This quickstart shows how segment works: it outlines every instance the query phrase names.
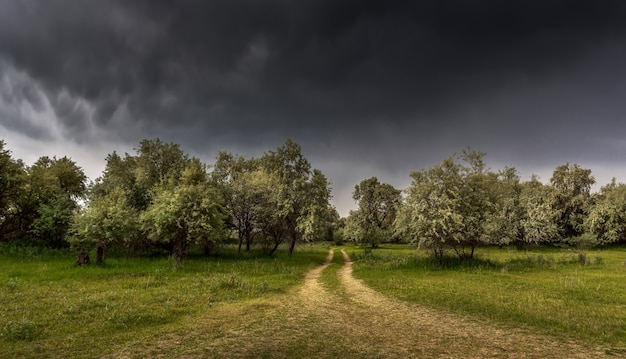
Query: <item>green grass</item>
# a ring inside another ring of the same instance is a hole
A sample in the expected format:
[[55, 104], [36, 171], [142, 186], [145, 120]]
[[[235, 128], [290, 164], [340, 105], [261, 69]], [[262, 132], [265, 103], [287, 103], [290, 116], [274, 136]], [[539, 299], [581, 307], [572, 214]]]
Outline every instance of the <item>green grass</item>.
[[334, 254], [333, 259], [331, 263], [322, 273], [320, 277], [320, 281], [325, 288], [329, 291], [333, 293], [345, 296], [346, 294], [341, 282], [339, 275], [339, 271], [342, 267], [344, 263], [343, 256], [341, 252], [341, 248], [334, 250]]
[[470, 261], [451, 260], [443, 267], [437, 266], [422, 252], [407, 246], [391, 246], [387, 245], [369, 255], [358, 249], [351, 249], [351, 255], [355, 261], [354, 275], [381, 292], [404, 300], [439, 309], [486, 318], [513, 326], [524, 326], [552, 335], [574, 338], [621, 348], [626, 347], [626, 248], [615, 247], [607, 249], [579, 252], [554, 248], [546, 248], [518, 251], [514, 249], [482, 248], [477, 251], [477, 259]]
[[104, 266], [92, 265], [79, 267], [75, 263], [75, 254], [68, 251], [43, 251], [35, 249], [0, 247], [0, 357], [98, 357], [108, 352], [110, 348], [142, 338], [166, 332], [185, 332], [184, 324], [199, 313], [215, 310], [220, 303], [240, 303], [285, 292], [302, 281], [304, 273], [323, 263], [328, 251], [328, 247], [301, 245], [291, 259], [282, 252], [273, 257], [268, 257], [258, 252], [246, 253], [238, 257], [232, 248], [223, 248], [217, 257], [190, 256], [178, 269], [173, 269], [173, 263], [166, 257], [108, 257]]

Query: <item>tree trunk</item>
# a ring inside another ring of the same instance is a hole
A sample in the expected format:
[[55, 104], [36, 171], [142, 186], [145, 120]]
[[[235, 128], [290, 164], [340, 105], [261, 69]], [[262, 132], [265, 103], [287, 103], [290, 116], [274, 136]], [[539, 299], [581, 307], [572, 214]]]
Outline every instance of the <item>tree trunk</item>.
[[247, 233], [246, 238], [246, 252], [250, 252], [251, 247], [251, 243], [252, 239], [250, 233]]
[[241, 235], [239, 235], [238, 248], [237, 252], [238, 254], [239, 255], [240, 255], [243, 242], [243, 236]]
[[294, 251], [295, 246], [296, 242], [296, 239], [294, 238], [292, 238], [290, 242], [288, 252], [288, 256], [290, 256], [291, 257]]
[[269, 254], [270, 256], [274, 254], [274, 253], [277, 249], [281, 242], [277, 241], [276, 240], [273, 247], [269, 252]]
[[175, 258], [176, 263], [175, 264], [176, 268], [180, 267], [180, 265], [182, 262], [186, 253], [186, 244], [183, 239], [179, 241], [175, 243], [174, 242], [173, 250], [173, 254]]
[[89, 255], [85, 252], [81, 252], [77, 257], [77, 264], [81, 266], [84, 265], [90, 264], [90, 260]]
[[106, 246], [103, 242], [99, 242], [97, 245], [96, 252], [96, 263], [101, 264], [104, 262], [104, 255], [106, 247]]

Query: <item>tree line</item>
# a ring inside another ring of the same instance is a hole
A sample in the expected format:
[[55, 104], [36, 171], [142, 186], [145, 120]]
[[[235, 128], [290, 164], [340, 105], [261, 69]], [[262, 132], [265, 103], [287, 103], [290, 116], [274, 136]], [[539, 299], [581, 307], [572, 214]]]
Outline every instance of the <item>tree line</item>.
[[234, 240], [240, 253], [256, 246], [271, 255], [284, 243], [290, 256], [298, 242], [319, 240], [352, 241], [375, 247], [384, 242], [410, 242], [429, 250], [433, 257], [440, 260], [449, 253], [471, 258], [476, 248], [483, 245], [576, 244], [601, 245], [626, 242], [626, 185], [614, 181], [591, 194], [595, 180], [590, 170], [568, 163], [558, 166], [547, 185], [534, 176], [528, 181], [521, 181], [518, 171], [513, 166], [492, 172], [484, 162], [485, 153], [468, 149], [437, 164], [411, 173], [412, 182], [408, 188], [400, 190], [373, 177], [360, 181], [352, 195], [359, 207], [342, 219], [330, 203], [331, 191], [330, 182], [320, 170], [313, 169], [296, 142], [291, 140], [257, 158], [248, 158], [222, 150], [211, 166], [184, 153], [178, 144], [153, 139], [141, 141], [133, 154], [109, 154], [101, 177], [88, 184], [82, 169], [69, 158], [42, 157], [29, 167], [13, 157], [0, 139], [0, 242], [16, 241], [43, 244], [56, 247], [71, 246], [80, 251], [96, 250], [96, 261], [103, 261], [107, 248], [118, 247], [132, 252], [154, 250], [168, 251], [179, 263], [193, 246], [208, 253], [218, 244]]
[[358, 209], [350, 213], [344, 224], [343, 239], [366, 243], [374, 248], [382, 241], [400, 241], [411, 242], [429, 250], [434, 259], [442, 260], [450, 251], [461, 258], [472, 258], [477, 247], [484, 245], [515, 245], [520, 248], [532, 244], [602, 245], [626, 242], [626, 185], [613, 181], [595, 193], [590, 193], [595, 181], [590, 170], [568, 163], [556, 167], [548, 184], [542, 184], [535, 175], [528, 181], [521, 181], [519, 172], [511, 166], [495, 172], [489, 169], [484, 162], [485, 153], [468, 149], [458, 155], [454, 155], [431, 167], [410, 173], [413, 182], [402, 192], [388, 184], [380, 183], [375, 177], [364, 180], [356, 187], [352, 197], [359, 203]]
[[120, 155], [115, 152], [108, 155], [102, 176], [88, 185], [82, 169], [66, 157], [60, 159], [43, 157], [30, 167], [24, 165], [22, 161], [13, 159], [4, 142], [0, 140], [0, 241], [22, 241], [28, 239], [52, 246], [70, 245], [78, 250], [86, 251], [96, 248], [96, 261], [103, 261], [107, 248], [118, 247], [131, 251], [166, 250], [180, 263], [193, 245], [207, 252], [235, 234], [239, 250], [250, 250], [252, 245], [258, 245], [271, 255], [285, 242], [290, 256], [297, 242], [327, 239], [339, 217], [330, 203], [331, 194], [330, 183], [322, 172], [312, 168], [296, 141], [288, 140], [274, 151], [268, 151], [258, 158], [247, 158], [227, 152], [220, 152], [214, 164], [210, 166], [184, 153], [178, 144], [153, 139], [141, 141], [133, 154]]

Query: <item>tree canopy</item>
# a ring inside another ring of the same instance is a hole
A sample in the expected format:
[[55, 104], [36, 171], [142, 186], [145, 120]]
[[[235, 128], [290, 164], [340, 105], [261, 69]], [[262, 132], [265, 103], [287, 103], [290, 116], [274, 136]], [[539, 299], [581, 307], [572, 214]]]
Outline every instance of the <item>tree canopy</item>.
[[68, 157], [41, 157], [30, 166], [15, 158], [0, 139], [0, 241], [31, 239], [43, 244], [58, 247], [70, 244], [80, 250], [97, 249], [97, 261], [103, 261], [107, 247], [120, 247], [130, 251], [166, 250], [180, 263], [193, 246], [207, 252], [220, 243], [235, 241], [239, 252], [258, 246], [271, 255], [284, 243], [290, 256], [298, 243], [319, 240], [349, 240], [374, 248], [384, 242], [413, 242], [426, 249], [440, 261], [448, 252], [464, 258], [472, 258], [477, 247], [484, 245], [515, 245], [520, 247], [550, 243], [577, 243], [583, 235], [597, 245], [626, 242], [626, 185], [615, 181], [601, 188], [598, 193], [590, 193], [595, 181], [590, 170], [569, 162], [558, 166], [546, 185], [535, 177], [523, 182], [514, 166], [494, 171], [485, 166], [485, 153], [467, 149], [432, 166], [410, 173], [412, 183], [403, 191], [372, 176], [355, 185], [352, 195], [358, 207], [342, 219], [331, 204], [331, 183], [321, 170], [314, 168], [302, 152], [302, 148], [292, 139], [258, 157], [248, 158], [222, 150], [211, 165], [185, 154], [180, 145], [156, 139], [141, 140], [133, 154], [109, 153], [102, 176], [89, 185], [82, 169]]

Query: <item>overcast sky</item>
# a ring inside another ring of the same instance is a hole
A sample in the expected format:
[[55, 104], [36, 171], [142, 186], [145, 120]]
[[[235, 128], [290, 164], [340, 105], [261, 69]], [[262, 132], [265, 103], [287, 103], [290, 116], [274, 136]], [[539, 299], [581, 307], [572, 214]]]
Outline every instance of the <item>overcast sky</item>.
[[611, 180], [626, 181], [626, 1], [441, 1], [240, 0], [162, 1], [4, 0], [0, 2], [0, 135], [14, 155], [30, 164], [43, 155], [70, 156], [93, 180], [103, 172], [105, 155], [114, 151], [131, 153], [142, 139], [158, 137], [165, 141], [179, 143], [185, 151], [211, 164], [220, 149], [248, 156], [259, 156], [293, 137], [302, 147], [305, 156], [333, 182], [334, 203], [343, 216], [356, 207], [350, 193], [361, 180], [374, 176], [403, 190], [410, 184], [409, 172], [430, 166], [467, 147], [487, 152], [486, 161], [493, 170], [512, 164], [526, 180], [535, 172], [546, 183], [555, 167], [568, 161], [590, 169], [601, 186]]

